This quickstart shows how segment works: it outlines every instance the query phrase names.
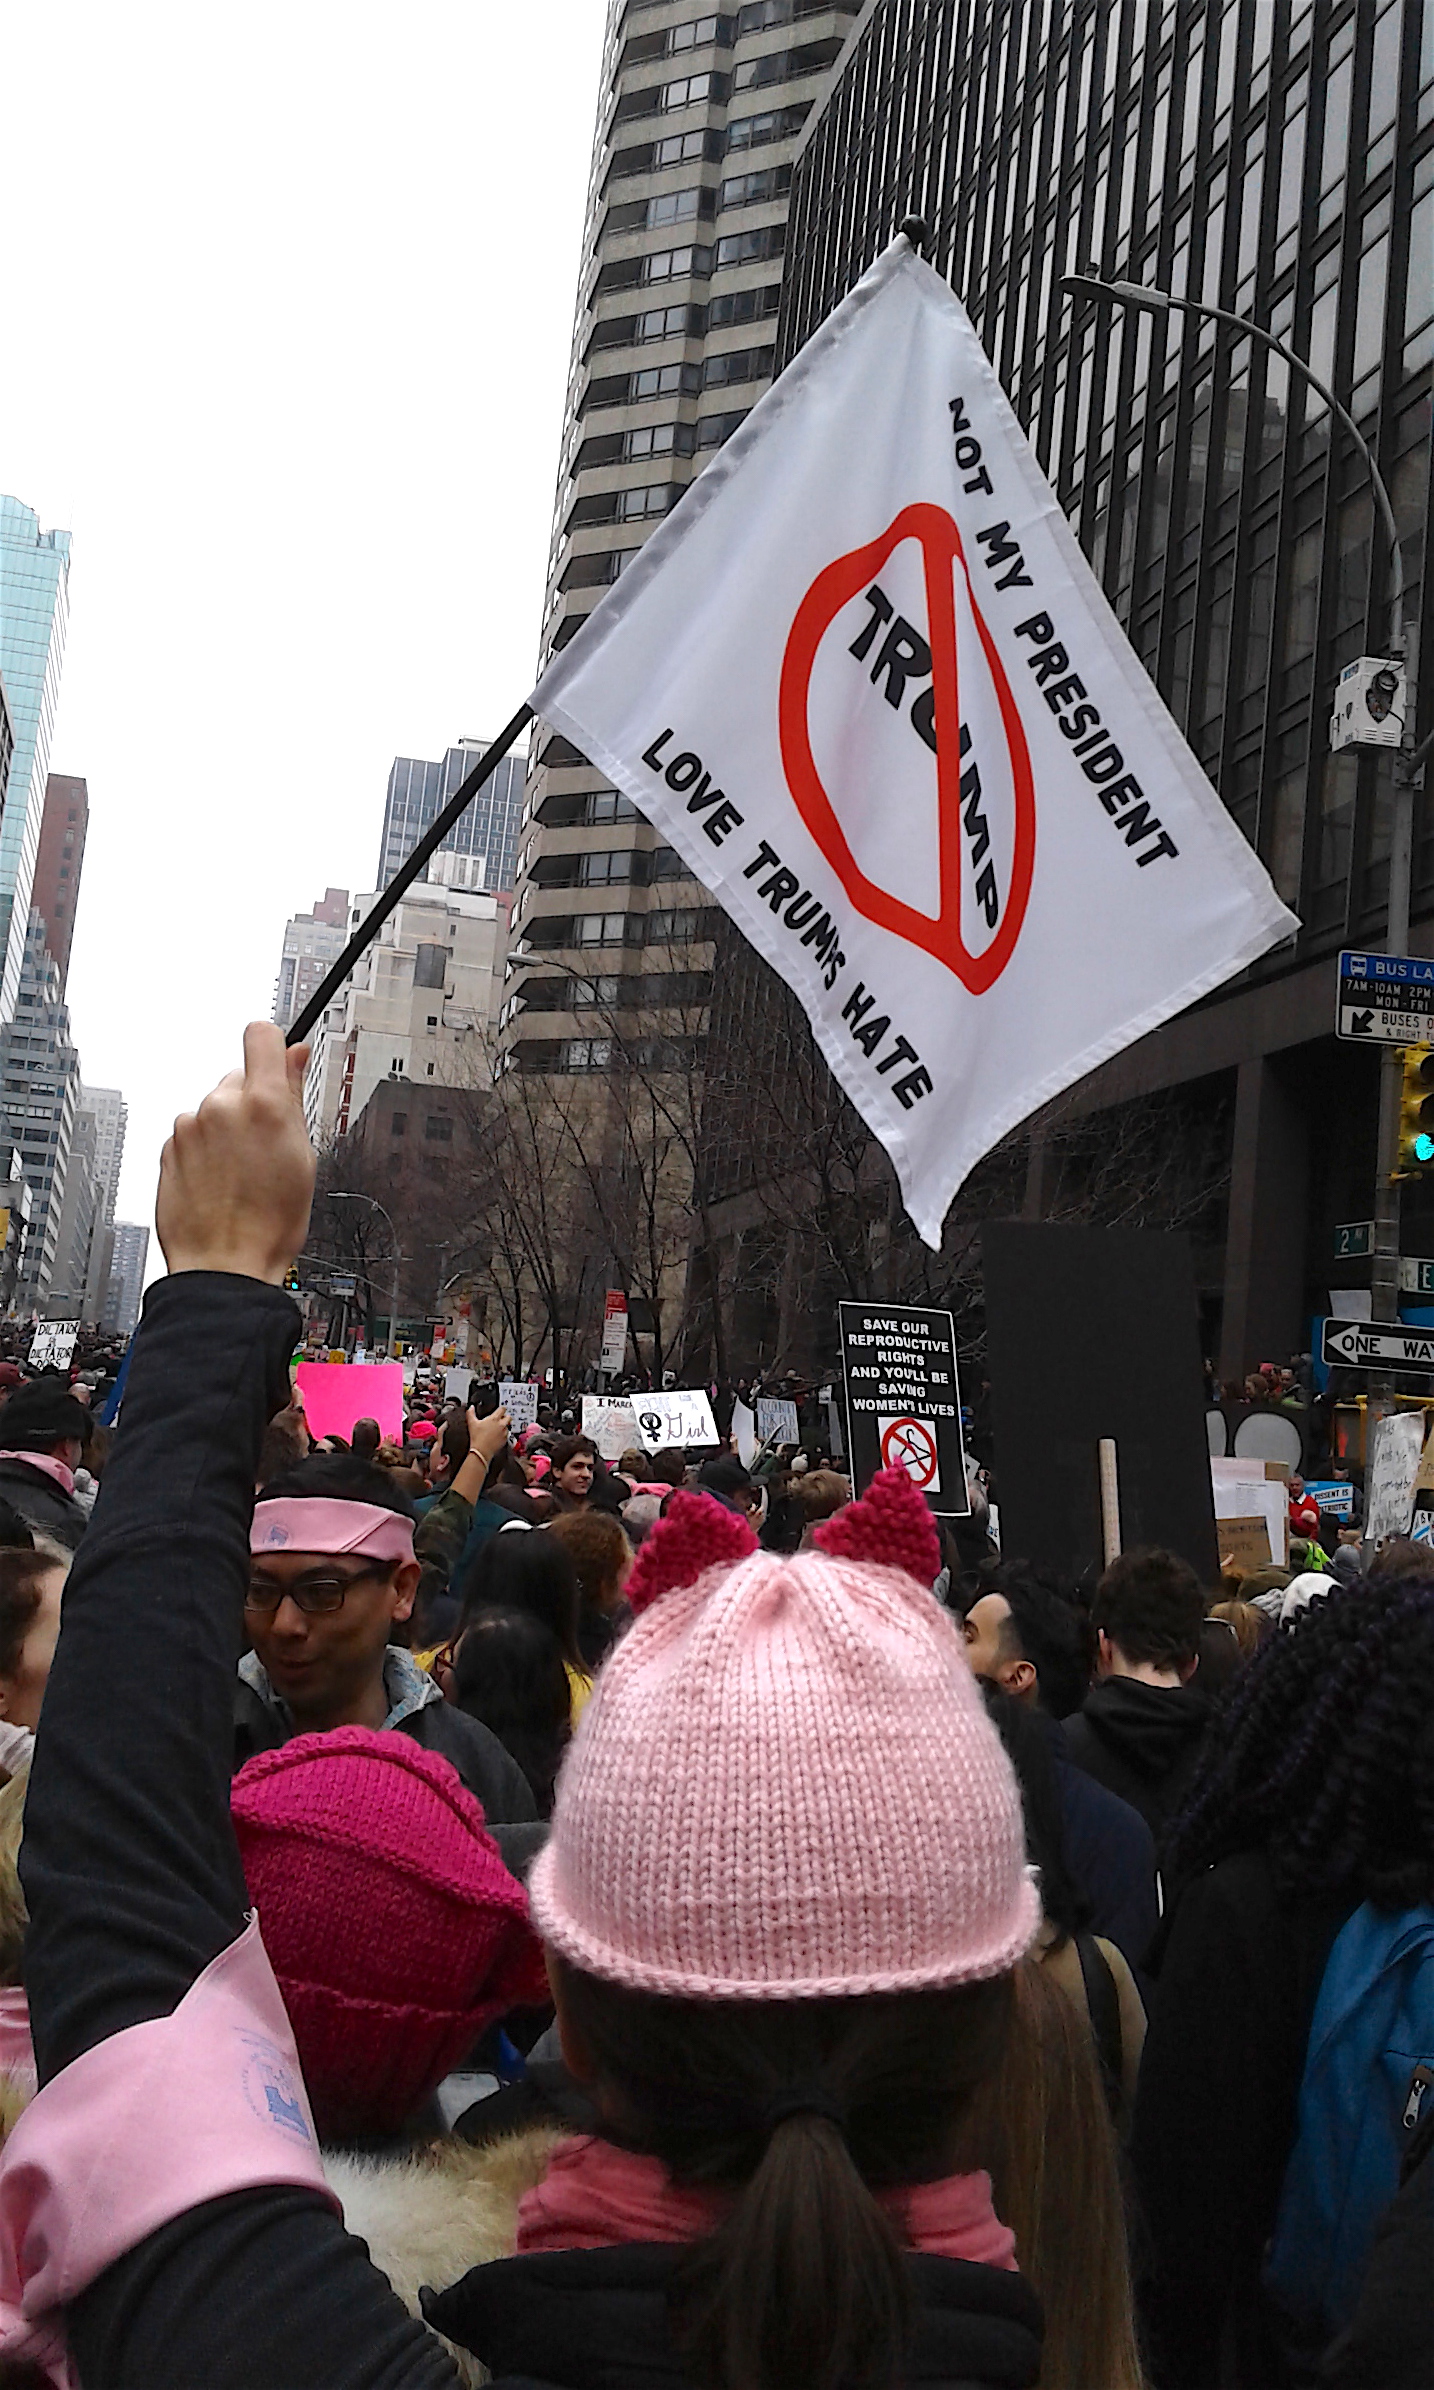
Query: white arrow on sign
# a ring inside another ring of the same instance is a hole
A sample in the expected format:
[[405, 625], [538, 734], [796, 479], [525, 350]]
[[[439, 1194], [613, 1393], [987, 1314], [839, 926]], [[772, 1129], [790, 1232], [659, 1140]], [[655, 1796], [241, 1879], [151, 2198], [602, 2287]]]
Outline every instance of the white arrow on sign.
[[1365, 1366], [1381, 1364], [1399, 1369], [1434, 1371], [1434, 1335], [1409, 1329], [1326, 1319], [1322, 1334], [1322, 1357], [1326, 1364]]

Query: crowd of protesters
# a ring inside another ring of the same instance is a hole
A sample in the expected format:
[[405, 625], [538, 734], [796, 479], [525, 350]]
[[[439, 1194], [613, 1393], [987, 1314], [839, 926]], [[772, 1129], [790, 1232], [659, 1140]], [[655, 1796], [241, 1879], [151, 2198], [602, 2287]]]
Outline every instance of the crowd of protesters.
[[1083, 1585], [1000, 1554], [979, 1495], [956, 1532], [894, 1470], [855, 1497], [839, 1468], [631, 1451], [612, 1466], [558, 1417], [516, 1436], [503, 1409], [411, 1399], [401, 1442], [370, 1421], [315, 1441], [290, 1382], [298, 1315], [281, 1282], [303, 1240], [313, 1180], [294, 1059], [267, 1026], [248, 1032], [245, 1067], [175, 1128], [156, 1213], [170, 1275], [148, 1293], [113, 1439], [60, 1376], [8, 1384], [0, 1438], [0, 2380], [389, 2390], [491, 2379], [511, 2390], [887, 2390], [1289, 2390], [1430, 2382], [1434, 2224], [1434, 1557], [1403, 1541], [1372, 1554], [1291, 1482], [1292, 1567], [1206, 1583], [1169, 1551], [1130, 1551]]

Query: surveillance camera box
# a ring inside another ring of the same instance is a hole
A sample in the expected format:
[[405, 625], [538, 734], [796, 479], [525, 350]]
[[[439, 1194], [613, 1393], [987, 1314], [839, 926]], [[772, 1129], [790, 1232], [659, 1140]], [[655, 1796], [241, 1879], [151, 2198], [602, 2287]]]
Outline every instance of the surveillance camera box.
[[1402, 742], [1405, 712], [1405, 673], [1400, 665], [1388, 658], [1364, 655], [1344, 668], [1336, 685], [1335, 706], [1330, 725], [1330, 746], [1334, 753], [1351, 746], [1396, 750]]

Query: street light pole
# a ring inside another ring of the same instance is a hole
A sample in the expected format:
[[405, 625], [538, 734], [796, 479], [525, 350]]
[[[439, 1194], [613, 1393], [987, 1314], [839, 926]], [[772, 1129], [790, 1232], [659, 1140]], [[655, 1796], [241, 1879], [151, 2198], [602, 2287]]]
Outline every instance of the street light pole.
[[334, 1202], [363, 1202], [379, 1213], [389, 1227], [393, 1251], [393, 1273], [388, 1345], [391, 1358], [396, 1356], [398, 1304], [399, 1299], [401, 1267], [403, 1258], [395, 1226], [385, 1207], [375, 1199], [362, 1193], [331, 1191], [327, 1199]]
[[[1414, 800], [1422, 752], [1415, 753], [1417, 663], [1414, 626], [1404, 624], [1405, 576], [1399, 533], [1390, 495], [1370, 446], [1349, 411], [1303, 357], [1265, 327], [1242, 315], [1145, 285], [1072, 274], [1062, 279], [1062, 288], [1072, 295], [1165, 313], [1179, 311], [1223, 324], [1279, 355], [1318, 394], [1354, 442], [1364, 462], [1388, 546], [1391, 644], [1405, 669], [1405, 709], [1401, 743], [1395, 757], [1395, 781], [1385, 950], [1398, 955], [1407, 949], [1410, 922]], [[1398, 1319], [1400, 1196], [1397, 1168], [1402, 1079], [1401, 1049], [1388, 1045], [1382, 1051], [1374, 1203], [1371, 1306], [1373, 1320], [1394, 1323]], [[1373, 1373], [1370, 1379], [1369, 1415], [1372, 1420], [1393, 1404], [1393, 1374]]]

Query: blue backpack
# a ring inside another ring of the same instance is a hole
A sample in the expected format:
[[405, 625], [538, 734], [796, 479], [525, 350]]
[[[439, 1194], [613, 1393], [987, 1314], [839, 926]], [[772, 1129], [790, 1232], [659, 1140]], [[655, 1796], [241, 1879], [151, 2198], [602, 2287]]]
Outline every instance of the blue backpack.
[[1399, 2188], [1402, 2159], [1434, 2098], [1434, 1906], [1423, 1905], [1394, 1913], [1365, 1904], [1349, 1919], [1334, 1943], [1322, 1980], [1312, 2024], [1299, 2102], [1297, 2136], [1285, 2174], [1278, 2217], [1265, 2271], [1267, 2289], [1302, 2337], [1319, 2346], [1348, 2324], [1359, 2299], [1376, 2222]]

